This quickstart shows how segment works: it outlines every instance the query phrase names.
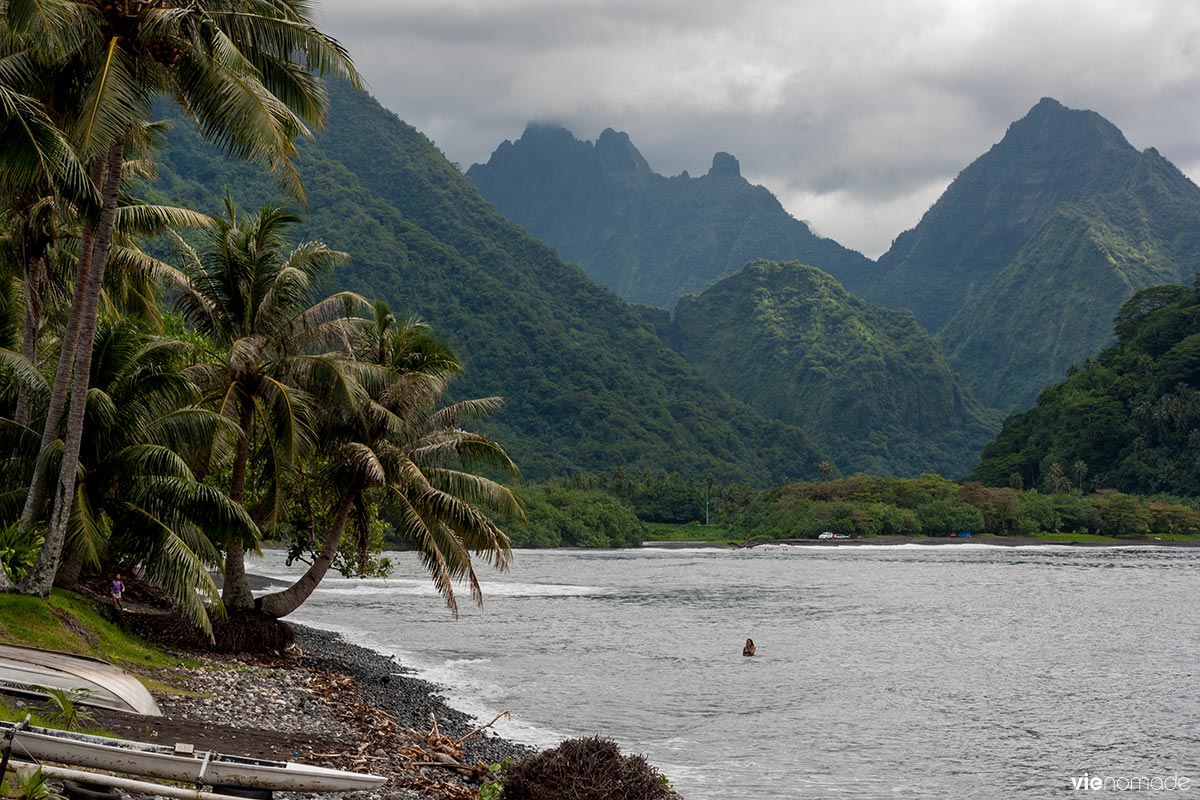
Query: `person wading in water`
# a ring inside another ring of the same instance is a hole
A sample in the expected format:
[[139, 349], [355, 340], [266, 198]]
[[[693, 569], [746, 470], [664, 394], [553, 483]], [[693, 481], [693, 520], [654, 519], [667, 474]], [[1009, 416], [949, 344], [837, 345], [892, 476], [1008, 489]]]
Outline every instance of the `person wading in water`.
[[747, 639], [742, 652], [742, 656], [750, 657], [756, 655], [756, 648], [752, 639], [748, 638]]

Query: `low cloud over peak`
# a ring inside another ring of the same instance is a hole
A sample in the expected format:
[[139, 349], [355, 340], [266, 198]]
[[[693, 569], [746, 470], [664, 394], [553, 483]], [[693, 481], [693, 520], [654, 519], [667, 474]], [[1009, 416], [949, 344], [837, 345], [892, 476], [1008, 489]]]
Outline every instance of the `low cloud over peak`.
[[323, 25], [348, 46], [380, 101], [432, 137], [454, 162], [483, 162], [501, 141], [518, 137], [529, 119], [556, 120], [582, 137], [609, 127], [626, 132], [656, 172], [704, 174], [717, 150], [737, 157], [743, 174], [775, 192], [791, 212], [844, 244], [877, 256], [900, 231], [911, 226], [958, 172], [1002, 137], [1007, 127], [1047, 95], [1072, 108], [1092, 108], [1116, 124], [1139, 150], [1152, 146], [1190, 175], [1200, 159], [1200, 5], [1181, 0], [1134, 4], [1103, 0], [1026, 1], [902, 0], [898, 2], [829, 4], [818, 0], [754, 0], [739, 4], [706, 0], [517, 0], [513, 2], [344, 0], [325, 6]]

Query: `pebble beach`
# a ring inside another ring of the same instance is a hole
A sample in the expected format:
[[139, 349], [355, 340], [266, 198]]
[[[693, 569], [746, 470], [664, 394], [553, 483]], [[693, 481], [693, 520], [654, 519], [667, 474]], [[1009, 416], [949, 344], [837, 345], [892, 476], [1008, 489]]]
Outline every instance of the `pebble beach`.
[[[199, 656], [181, 652], [178, 665], [150, 677], [175, 691], [154, 691], [164, 717], [150, 718], [97, 710], [94, 725], [126, 738], [167, 743], [183, 742], [229, 754], [284, 760], [387, 776], [388, 782], [380, 789], [343, 795], [350, 800], [475, 799], [487, 765], [521, 757], [532, 750], [494, 735], [486, 726], [489, 720], [474, 720], [450, 706], [439, 687], [416, 677], [395, 659], [346, 642], [338, 634], [295, 625], [295, 645], [278, 656]], [[275, 792], [279, 800], [314, 800], [335, 795]]]

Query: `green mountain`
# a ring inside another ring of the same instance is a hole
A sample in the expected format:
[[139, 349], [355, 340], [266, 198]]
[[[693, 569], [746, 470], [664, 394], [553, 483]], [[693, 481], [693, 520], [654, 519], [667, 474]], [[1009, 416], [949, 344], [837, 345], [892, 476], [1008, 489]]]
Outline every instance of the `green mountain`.
[[975, 477], [992, 485], [1018, 485], [1059, 491], [1064, 481], [1076, 487], [1111, 488], [1138, 494], [1167, 493], [1184, 496], [1200, 496], [1200, 290], [1194, 287], [1170, 285], [1141, 290], [1123, 305], [1113, 325], [1118, 340], [1095, 359], [1087, 360], [1062, 382], [1043, 391], [1032, 409], [1009, 417], [997, 439], [986, 448]]
[[766, 416], [803, 427], [843, 471], [891, 475], [913, 475], [933, 471], [957, 477], [971, 471], [983, 447], [1000, 427], [999, 413], [983, 409], [957, 379], [935, 342], [910, 312], [888, 310], [850, 295], [829, 274], [799, 263], [754, 262], [700, 294], [679, 298], [668, 339], [701, 373]]
[[1027, 407], [1042, 387], [1062, 377], [1068, 367], [1099, 351], [1111, 338], [1109, 322], [1124, 300], [1140, 289], [1168, 282], [1189, 282], [1200, 260], [1200, 190], [1152, 148], [1139, 153], [1110, 122], [1094, 112], [1068, 109], [1051, 99], [1043, 99], [983, 156], [965, 169], [915, 228], [902, 234], [878, 263], [884, 274], [864, 295], [890, 307], [911, 309], [927, 328], [936, 332], [948, 358], [984, 404], [1008, 410]]
[[[660, 470], [763, 483], [814, 473], [819, 456], [801, 430], [768, 420], [704, 379], [661, 342], [633, 308], [496, 212], [428, 139], [367, 96], [333, 85], [330, 127], [304, 146], [299, 164], [308, 194], [305, 235], [352, 254], [352, 262], [334, 276], [334, 285], [387, 301], [396, 313], [417, 312], [461, 355], [468, 371], [455, 387], [459, 397], [502, 395], [508, 406], [487, 423], [488, 431], [508, 447], [528, 478], [611, 469]], [[156, 196], [215, 212], [226, 185], [244, 207], [279, 199], [275, 181], [253, 167], [227, 160], [202, 142], [192, 126], [178, 119], [158, 159], [160, 178], [150, 189]]]
[[606, 129], [595, 142], [580, 141], [563, 128], [530, 124], [516, 142], [503, 142], [485, 165], [475, 164], [466, 174], [500, 212], [557, 249], [565, 259], [583, 266], [590, 276], [632, 302], [670, 308], [682, 294], [698, 292], [756, 258], [803, 261], [828, 271], [852, 291], [861, 291], [876, 272], [871, 260], [830, 240], [816, 236], [806, 224], [792, 217], [769, 191], [742, 178], [738, 161], [728, 153], [717, 153], [707, 174], [693, 179], [686, 172], [671, 178], [655, 173], [625, 134]]

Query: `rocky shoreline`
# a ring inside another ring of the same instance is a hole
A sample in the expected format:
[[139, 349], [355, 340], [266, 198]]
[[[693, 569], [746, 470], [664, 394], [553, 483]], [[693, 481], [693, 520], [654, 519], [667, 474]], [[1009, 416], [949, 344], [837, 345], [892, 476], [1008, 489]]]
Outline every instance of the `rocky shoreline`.
[[[351, 800], [461, 800], [478, 797], [480, 776], [486, 776], [486, 766], [507, 759], [517, 760], [533, 750], [478, 728], [489, 722], [472, 719], [448, 705], [440, 687], [420, 679], [392, 658], [346, 642], [339, 634], [293, 625], [297, 639], [288, 653], [270, 657], [212, 657], [180, 652], [180, 663], [151, 677], [183, 692], [156, 692], [164, 716], [159, 719], [97, 711], [95, 724], [127, 738], [166, 742], [187, 742], [204, 749], [254, 757], [297, 761], [327, 767], [380, 774], [390, 779], [381, 789], [343, 795]], [[278, 800], [328, 800], [335, 795], [275, 792]], [[452, 757], [437, 754], [438, 749], [456, 754]]]

